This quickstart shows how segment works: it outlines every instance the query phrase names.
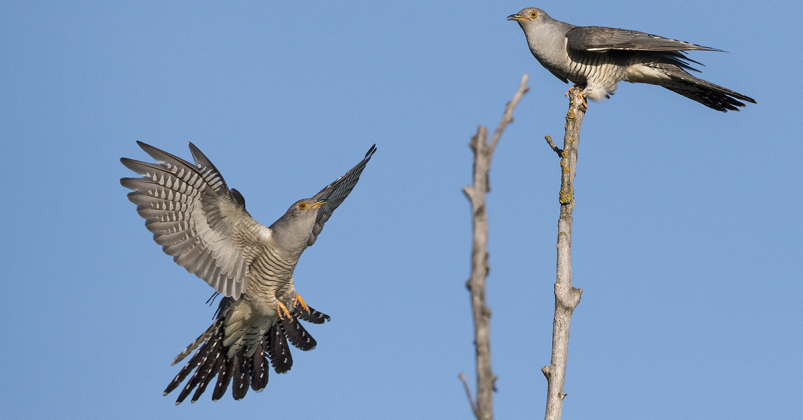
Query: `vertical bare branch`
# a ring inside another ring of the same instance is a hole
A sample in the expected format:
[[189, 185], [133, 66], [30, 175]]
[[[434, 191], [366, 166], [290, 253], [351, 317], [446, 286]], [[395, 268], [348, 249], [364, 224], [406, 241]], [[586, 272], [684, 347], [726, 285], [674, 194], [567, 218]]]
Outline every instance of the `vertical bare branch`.
[[586, 107], [579, 88], [575, 86], [568, 93], [570, 100], [566, 121], [563, 151], [558, 149], [547, 135], [547, 142], [561, 157], [561, 186], [559, 196], [560, 207], [559, 228], [557, 244], [557, 274], [554, 288], [555, 302], [551, 364], [541, 369], [548, 381], [548, 390], [545, 420], [557, 420], [561, 418], [563, 397], [567, 396], [563, 392], [567, 359], [571, 315], [580, 301], [582, 290], [572, 286], [571, 251], [572, 213], [575, 205], [573, 183], [575, 177], [580, 130]]
[[487, 141], [488, 133], [485, 127], [479, 125], [477, 133], [472, 139], [470, 146], [474, 153], [473, 184], [462, 189], [471, 204], [473, 225], [472, 267], [471, 276], [466, 285], [470, 292], [475, 332], [477, 387], [476, 405], [472, 402], [469, 394], [469, 398], [477, 420], [493, 420], [493, 395], [496, 377], [491, 371], [490, 342], [490, 331], [489, 324], [491, 312], [486, 304], [485, 293], [485, 283], [489, 271], [487, 245], [488, 231], [485, 196], [489, 190], [489, 169], [494, 150], [506, 126], [513, 121], [512, 113], [521, 98], [529, 89], [526, 85], [528, 77], [525, 73], [522, 78], [520, 85], [512, 100], [507, 105], [503, 116], [489, 144]]

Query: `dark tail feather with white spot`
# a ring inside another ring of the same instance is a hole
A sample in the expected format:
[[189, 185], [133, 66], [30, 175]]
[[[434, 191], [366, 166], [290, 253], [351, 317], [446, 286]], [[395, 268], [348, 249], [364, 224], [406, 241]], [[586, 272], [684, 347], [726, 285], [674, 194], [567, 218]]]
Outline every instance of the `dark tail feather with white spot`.
[[237, 354], [234, 359], [234, 371], [232, 375], [232, 395], [235, 400], [243, 399], [246, 394], [250, 385], [251, 376], [250, 371], [251, 358], [247, 357], [245, 347], [243, 347]]
[[218, 380], [215, 387], [212, 397], [212, 401], [216, 401], [224, 396], [227, 389], [231, 380], [232, 370], [233, 372], [234, 359], [226, 359], [221, 367], [221, 369], [218, 373]]
[[289, 319], [281, 319], [277, 322], [282, 330], [288, 341], [294, 346], [304, 351], [312, 350], [317, 346], [317, 342], [305, 329], [296, 318], [291, 316]]
[[194, 369], [195, 371], [179, 395], [176, 402], [177, 405], [184, 401], [197, 386], [197, 390], [193, 396], [191, 402], [195, 402], [205, 390], [211, 380], [220, 373], [226, 364], [226, 355], [227, 347], [223, 346], [224, 330], [223, 317], [219, 317], [208, 330], [176, 357], [174, 364], [179, 362], [200, 345], [198, 350], [165, 389], [164, 395], [167, 395], [179, 386]]
[[223, 345], [225, 331], [224, 320], [233, 299], [227, 298], [221, 300], [220, 304], [216, 313], [216, 319], [208, 329], [176, 357], [172, 364], [175, 364], [181, 361], [198, 348], [196, 352], [166, 388], [163, 395], [167, 395], [179, 386], [189, 375], [194, 369], [195, 371], [181, 391], [176, 401], [176, 406], [182, 402], [195, 390], [191, 400], [192, 404], [199, 399], [213, 379], [218, 376], [213, 395], [213, 400], [217, 400], [224, 395], [231, 377], [233, 360], [227, 358], [228, 347]]
[[[202, 342], [204, 343], [201, 347], [170, 383], [164, 391], [164, 396], [173, 391], [193, 370], [207, 360], [213, 348], [222, 341], [222, 329], [223, 323], [222, 319], [217, 319], [209, 329], [205, 332], [176, 357], [173, 363], [174, 365], [182, 360], [188, 355]], [[188, 384], [188, 387], [197, 376], [197, 371]], [[178, 404], [187, 396], [179, 397]], [[187, 395], [191, 389], [186, 391]]]
[[285, 373], [291, 369], [293, 362], [287, 341], [281, 328], [277, 323], [272, 326], [265, 338], [265, 342], [267, 346], [268, 355], [270, 362], [273, 366], [276, 373], [280, 374]]
[[327, 321], [330, 321], [331, 318], [327, 315], [320, 312], [308, 306], [306, 307], [310, 310], [306, 310], [298, 304], [291, 313], [291, 315], [298, 319], [306, 321], [315, 324], [322, 324]]
[[251, 388], [256, 392], [261, 392], [267, 386], [269, 377], [269, 369], [270, 365], [264, 348], [266, 340], [264, 336], [262, 341], [259, 345], [252, 359], [251, 378]]
[[198, 400], [215, 377], [218, 376], [212, 396], [214, 402], [224, 396], [231, 382], [232, 395], [235, 400], [240, 400], [246, 395], [249, 387], [256, 392], [264, 390], [268, 383], [270, 364], [277, 373], [285, 373], [291, 369], [293, 362], [288, 342], [302, 350], [311, 350], [316, 346], [316, 342], [300, 323], [299, 318], [317, 324], [328, 321], [330, 317], [311, 308], [307, 312], [297, 307], [291, 313], [291, 319], [280, 320], [272, 326], [257, 347], [251, 357], [247, 356], [248, 351], [245, 346], [232, 358], [227, 357], [229, 348], [223, 345], [225, 331], [224, 320], [234, 300], [228, 297], [221, 300], [216, 315], [217, 319], [208, 329], [176, 357], [172, 364], [177, 364], [198, 349], [187, 363], [165, 389], [164, 396], [177, 388], [190, 375], [189, 379], [177, 398], [176, 405], [180, 404], [193, 392], [192, 403]]

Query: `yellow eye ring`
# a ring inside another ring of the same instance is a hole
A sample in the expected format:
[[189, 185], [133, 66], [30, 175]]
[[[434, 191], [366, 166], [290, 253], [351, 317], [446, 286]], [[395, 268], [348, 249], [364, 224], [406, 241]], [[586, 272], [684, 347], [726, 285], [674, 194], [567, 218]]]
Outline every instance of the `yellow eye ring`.
[[533, 19], [537, 17], [538, 15], [539, 14], [535, 11], [531, 11], [530, 14], [530, 18]]
[[298, 209], [303, 210], [307, 209], [308, 208], [308, 204], [306, 202], [302, 202], [298, 204]]

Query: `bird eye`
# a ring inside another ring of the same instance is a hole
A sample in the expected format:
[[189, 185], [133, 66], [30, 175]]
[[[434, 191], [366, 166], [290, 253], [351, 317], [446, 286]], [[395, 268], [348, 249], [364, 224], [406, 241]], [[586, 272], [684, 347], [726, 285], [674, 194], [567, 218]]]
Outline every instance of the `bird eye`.
[[537, 17], [538, 15], [539, 14], [535, 11], [531, 11], [530, 14], [529, 13], [531, 19], [533, 19]]
[[298, 209], [303, 210], [307, 209], [308, 208], [308, 204], [306, 202], [302, 202], [298, 204]]

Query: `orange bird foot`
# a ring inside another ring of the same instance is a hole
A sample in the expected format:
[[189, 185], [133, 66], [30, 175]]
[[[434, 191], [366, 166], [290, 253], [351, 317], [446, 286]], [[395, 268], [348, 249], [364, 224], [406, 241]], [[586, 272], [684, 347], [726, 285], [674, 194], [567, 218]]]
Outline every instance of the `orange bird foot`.
[[583, 90], [579, 86], [575, 85], [568, 91], [565, 94], [566, 97], [570, 97], [571, 90], [575, 88], [579, 90], [578, 96], [582, 99], [582, 107], [585, 112], [588, 108], [587, 107], [587, 100], [583, 92]]
[[286, 306], [283, 303], [279, 302], [277, 303], [277, 307], [276, 309], [280, 319], [290, 319], [292, 318], [290, 313]]
[[306, 312], [310, 312], [310, 307], [306, 304], [304, 300], [300, 295], [296, 294], [295, 298], [294, 299], [294, 304], [295, 308], [300, 306]]

